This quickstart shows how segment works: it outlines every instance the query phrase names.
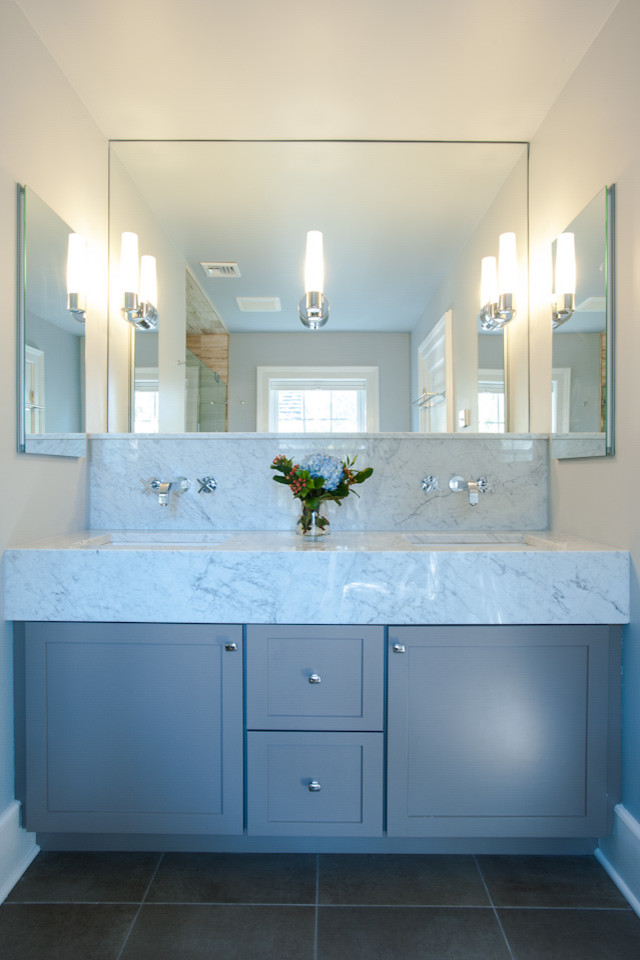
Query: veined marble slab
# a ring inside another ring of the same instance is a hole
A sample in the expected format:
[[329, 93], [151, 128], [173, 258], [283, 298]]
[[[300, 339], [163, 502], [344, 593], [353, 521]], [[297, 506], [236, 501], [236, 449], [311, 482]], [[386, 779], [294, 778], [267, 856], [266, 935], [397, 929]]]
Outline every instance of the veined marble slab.
[[629, 555], [626, 551], [568, 538], [525, 534], [524, 542], [412, 544], [398, 532], [338, 533], [313, 543], [291, 533], [268, 531], [231, 532], [219, 543], [118, 542], [124, 531], [87, 531], [5, 551], [5, 617], [10, 620], [271, 623], [491, 624], [524, 623], [626, 623], [629, 618]]
[[552, 434], [551, 443], [551, 456], [556, 459], [593, 457], [606, 455], [607, 450], [606, 433], [561, 434]]
[[48, 434], [28, 434], [25, 439], [24, 452], [32, 454], [51, 455], [78, 458], [86, 457], [87, 441], [85, 433], [75, 433], [59, 434], [52, 433]]
[[[538, 435], [426, 435], [406, 434], [301, 435], [262, 434], [108, 435], [90, 437], [90, 525], [95, 528], [205, 529], [226, 530], [293, 530], [301, 508], [286, 486], [274, 483], [270, 464], [280, 452], [294, 460], [313, 452], [327, 452], [340, 458], [358, 456], [357, 468], [374, 467], [374, 474], [340, 505], [328, 503], [327, 514], [333, 531], [450, 529], [541, 530], [548, 529], [548, 438]], [[467, 494], [451, 492], [448, 481], [456, 474], [472, 481], [486, 475], [492, 490], [480, 496], [478, 506], [470, 506]], [[174, 482], [183, 476], [191, 482], [187, 492], [170, 492], [168, 506], [162, 507], [149, 484], [153, 478]], [[199, 493], [198, 477], [214, 476], [218, 487], [213, 494]], [[440, 487], [433, 493], [424, 493], [420, 483], [424, 476], [436, 476]]]

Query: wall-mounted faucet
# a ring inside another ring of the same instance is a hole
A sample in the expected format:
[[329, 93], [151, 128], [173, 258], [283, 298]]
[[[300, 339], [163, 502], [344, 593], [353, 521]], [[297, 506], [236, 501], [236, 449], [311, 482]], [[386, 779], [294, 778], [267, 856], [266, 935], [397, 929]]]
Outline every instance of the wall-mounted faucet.
[[178, 493], [182, 493], [189, 489], [190, 481], [182, 477], [172, 482], [153, 479], [149, 482], [149, 486], [153, 491], [158, 493], [158, 502], [160, 506], [167, 506], [169, 499], [169, 493], [171, 489]]
[[483, 476], [474, 481], [466, 481], [462, 476], [456, 475], [450, 479], [449, 484], [451, 491], [455, 493], [468, 491], [470, 505], [474, 506], [478, 504], [479, 494], [484, 493], [490, 490], [490, 484], [487, 478]]

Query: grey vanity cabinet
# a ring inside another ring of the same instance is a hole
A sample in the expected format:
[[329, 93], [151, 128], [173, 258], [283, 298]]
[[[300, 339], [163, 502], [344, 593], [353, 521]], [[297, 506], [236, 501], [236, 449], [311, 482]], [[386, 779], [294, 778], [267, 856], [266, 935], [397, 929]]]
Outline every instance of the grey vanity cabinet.
[[243, 751], [242, 628], [234, 625], [99, 623], [28, 623], [24, 625], [26, 776], [26, 828], [44, 832], [240, 834], [243, 827]]
[[384, 675], [384, 628], [377, 626], [334, 626], [248, 625], [246, 641], [247, 723], [247, 830], [250, 836], [281, 836], [380, 837], [383, 831]]
[[615, 734], [619, 721], [619, 629], [596, 626], [446, 627], [394, 627], [389, 629], [388, 756], [388, 835], [431, 837], [595, 837], [609, 832], [608, 817], [618, 789], [618, 762]]

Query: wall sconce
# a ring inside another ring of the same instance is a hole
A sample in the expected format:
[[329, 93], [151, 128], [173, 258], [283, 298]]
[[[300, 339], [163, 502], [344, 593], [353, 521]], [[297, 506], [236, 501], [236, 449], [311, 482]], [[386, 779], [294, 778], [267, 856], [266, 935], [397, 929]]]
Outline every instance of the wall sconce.
[[478, 318], [483, 329], [489, 331], [501, 328], [515, 317], [514, 295], [517, 281], [517, 268], [516, 237], [515, 233], [504, 233], [499, 236], [499, 259], [497, 265], [495, 256], [482, 258], [481, 289], [481, 299], [482, 307]]
[[68, 239], [68, 246], [66, 272], [67, 288], [67, 310], [80, 322], [86, 322], [86, 279], [87, 275], [86, 262], [86, 242], [80, 234], [70, 233]]
[[300, 320], [304, 326], [312, 330], [317, 330], [326, 324], [329, 316], [329, 303], [324, 294], [324, 275], [323, 236], [320, 231], [307, 231], [304, 282], [305, 293], [298, 306]]
[[138, 237], [135, 233], [123, 232], [121, 240], [120, 278], [123, 295], [123, 303], [121, 313], [124, 319], [140, 330], [147, 331], [155, 328], [158, 323], [157, 300], [156, 261], [154, 256], [143, 255], [140, 261], [140, 267], [138, 267]]
[[575, 308], [576, 274], [575, 241], [574, 233], [566, 232], [559, 235], [556, 242], [555, 279], [555, 292], [552, 298], [552, 324], [553, 330], [565, 323], [573, 315]]

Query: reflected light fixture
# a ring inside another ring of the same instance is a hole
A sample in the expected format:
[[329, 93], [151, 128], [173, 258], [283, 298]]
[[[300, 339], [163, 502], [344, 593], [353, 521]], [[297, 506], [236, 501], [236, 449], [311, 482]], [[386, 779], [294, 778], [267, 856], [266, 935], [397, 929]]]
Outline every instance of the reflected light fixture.
[[68, 239], [68, 246], [66, 272], [67, 288], [67, 308], [77, 321], [84, 322], [86, 319], [86, 242], [80, 234], [70, 233]]
[[299, 315], [302, 324], [309, 329], [316, 330], [325, 325], [329, 316], [329, 303], [324, 294], [324, 273], [323, 240], [322, 232], [315, 230], [307, 232], [304, 280], [304, 288], [305, 292], [298, 305]]
[[157, 299], [156, 260], [153, 256], [144, 255], [138, 263], [138, 237], [136, 233], [124, 232], [121, 238], [120, 281], [123, 294], [122, 316], [137, 329], [144, 331], [155, 329], [158, 323]]
[[555, 281], [555, 292], [552, 298], [552, 325], [554, 329], [562, 325], [573, 315], [575, 308], [576, 274], [575, 241], [574, 233], [566, 232], [559, 235], [556, 242]]
[[486, 257], [482, 259], [481, 285], [481, 301], [482, 305], [478, 318], [483, 330], [491, 331], [502, 328], [515, 317], [514, 295], [517, 279], [516, 234], [508, 232], [499, 236], [499, 257], [497, 263], [495, 257]]

